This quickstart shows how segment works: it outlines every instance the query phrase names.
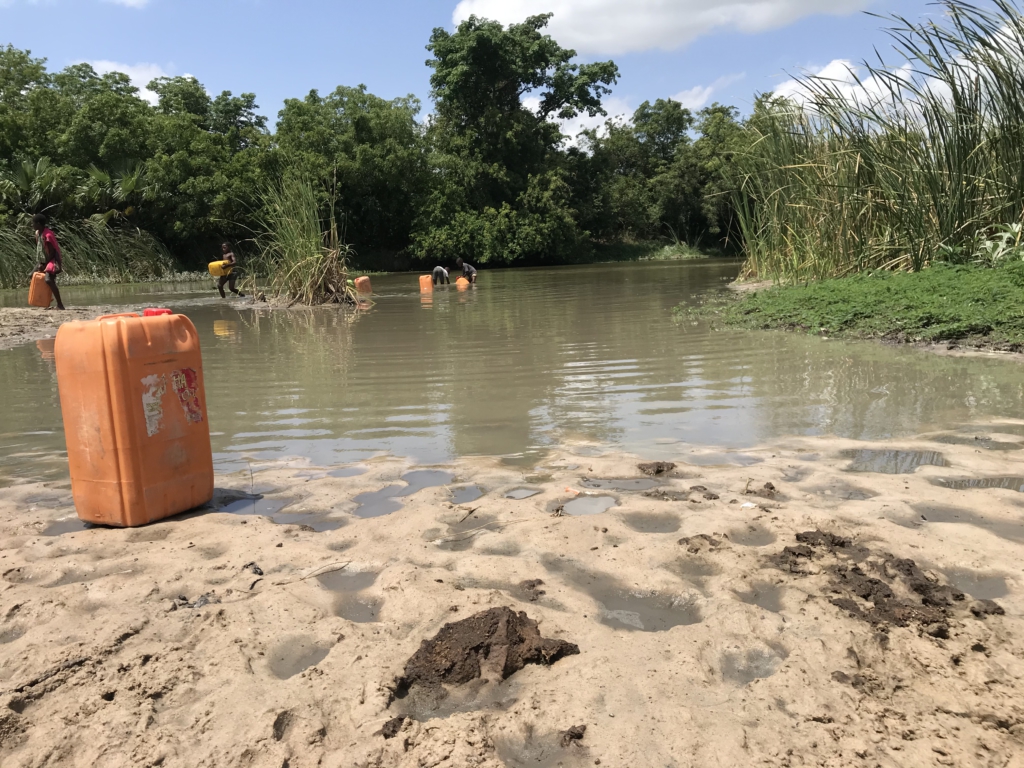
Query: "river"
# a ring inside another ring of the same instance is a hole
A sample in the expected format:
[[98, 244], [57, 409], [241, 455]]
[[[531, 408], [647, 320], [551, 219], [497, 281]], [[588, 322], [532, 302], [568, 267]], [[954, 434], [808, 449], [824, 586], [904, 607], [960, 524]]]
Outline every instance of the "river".
[[[615, 449], [660, 459], [688, 457], [696, 463], [742, 461], [741, 449], [786, 435], [831, 435], [866, 440], [906, 437], [1024, 414], [1024, 384], [1016, 361], [943, 357], [916, 349], [833, 341], [796, 333], [715, 330], [707, 320], [676, 319], [671, 309], [721, 293], [740, 269], [736, 261], [702, 260], [485, 271], [474, 288], [460, 293], [452, 286], [421, 297], [415, 274], [374, 276], [375, 303], [368, 311], [241, 309], [239, 300], [220, 300], [209, 285], [67, 287], [68, 304], [148, 302], [185, 311], [197, 326], [202, 344], [212, 438], [218, 472], [235, 471], [251, 461], [296, 458], [329, 468], [390, 454], [432, 466], [472, 455], [498, 456], [512, 465], [534, 466], [552, 445], [570, 445], [584, 457]], [[0, 425], [0, 477], [61, 480], [67, 472], [52, 347], [42, 342], [0, 352], [0, 383], [5, 399]], [[7, 293], [0, 304], [18, 302], [18, 295]]]

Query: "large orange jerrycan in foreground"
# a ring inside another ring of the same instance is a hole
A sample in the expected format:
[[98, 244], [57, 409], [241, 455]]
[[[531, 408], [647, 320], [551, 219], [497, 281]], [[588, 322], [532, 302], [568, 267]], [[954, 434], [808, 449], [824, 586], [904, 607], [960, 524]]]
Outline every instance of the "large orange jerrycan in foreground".
[[29, 289], [28, 302], [30, 306], [40, 307], [45, 308], [49, 307], [52, 300], [52, 292], [49, 286], [46, 282], [46, 275], [40, 271], [33, 274]]
[[433, 292], [433, 279], [431, 275], [423, 275], [419, 277], [419, 285], [421, 293], [429, 293]]
[[215, 486], [200, 346], [194, 324], [184, 315], [165, 314], [143, 317], [133, 314], [103, 316], [94, 321], [65, 323], [59, 329], [55, 344], [55, 358], [74, 500], [79, 517], [87, 522], [122, 527], [142, 526], [210, 502]]

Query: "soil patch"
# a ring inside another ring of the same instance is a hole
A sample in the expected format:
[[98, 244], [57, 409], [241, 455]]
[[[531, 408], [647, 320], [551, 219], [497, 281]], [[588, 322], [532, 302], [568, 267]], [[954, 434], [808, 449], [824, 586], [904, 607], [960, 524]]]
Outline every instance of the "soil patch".
[[541, 637], [537, 623], [524, 612], [516, 612], [505, 606], [481, 612], [461, 621], [445, 624], [433, 638], [424, 642], [406, 664], [402, 677], [395, 682], [394, 697], [402, 700], [418, 687], [443, 699], [445, 686], [462, 685], [485, 675], [490, 679], [505, 680], [528, 664], [550, 665], [566, 656], [580, 654], [579, 646], [565, 641]]

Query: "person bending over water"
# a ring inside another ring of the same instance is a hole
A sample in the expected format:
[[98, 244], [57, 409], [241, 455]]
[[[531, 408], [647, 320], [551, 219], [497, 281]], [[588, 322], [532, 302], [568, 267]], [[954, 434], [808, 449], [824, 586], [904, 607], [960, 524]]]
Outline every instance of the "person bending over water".
[[45, 280], [50, 289], [57, 304], [57, 309], [65, 310], [57, 284], [57, 277], [62, 271], [62, 253], [55, 235], [52, 230], [47, 227], [48, 219], [44, 214], [38, 213], [32, 217], [33, 230], [35, 230], [37, 243], [41, 248], [42, 261], [32, 273], [40, 272], [45, 274]]
[[457, 267], [462, 270], [462, 276], [468, 280], [471, 284], [476, 282], [477, 276], [477, 270], [469, 264], [464, 262], [463, 259], [459, 258], [456, 263]]
[[237, 271], [238, 261], [229, 243], [226, 242], [222, 244], [222, 259], [230, 264], [228, 274], [220, 276], [217, 285], [221, 298], [226, 298], [224, 287], [226, 283], [231, 292], [240, 297], [246, 296], [235, 288], [235, 284], [237, 277]]
[[432, 276], [432, 281], [433, 285], [446, 284], [450, 284], [449, 273], [443, 266], [437, 266], [433, 269]]

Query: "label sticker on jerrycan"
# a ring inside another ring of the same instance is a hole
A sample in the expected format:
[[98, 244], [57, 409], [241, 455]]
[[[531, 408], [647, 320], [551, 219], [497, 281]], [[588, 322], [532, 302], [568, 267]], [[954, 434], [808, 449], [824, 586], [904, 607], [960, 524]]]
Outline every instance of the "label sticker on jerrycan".
[[150, 438], [158, 433], [162, 427], [163, 413], [162, 399], [166, 391], [166, 377], [162, 375], [151, 375], [142, 379], [141, 383], [144, 389], [142, 396], [142, 403], [146, 426], [147, 434]]
[[198, 374], [193, 368], [184, 368], [172, 372], [171, 377], [172, 387], [180, 402], [188, 422], [195, 424], [203, 422], [202, 407], [198, 398]]

